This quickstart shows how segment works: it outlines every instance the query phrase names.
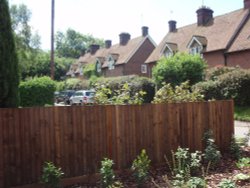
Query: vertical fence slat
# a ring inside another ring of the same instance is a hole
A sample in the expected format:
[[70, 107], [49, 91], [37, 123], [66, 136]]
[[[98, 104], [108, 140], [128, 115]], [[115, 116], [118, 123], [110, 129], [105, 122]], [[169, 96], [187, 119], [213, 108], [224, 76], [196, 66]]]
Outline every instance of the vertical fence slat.
[[3, 135], [4, 137], [3, 132], [3, 117], [2, 119], [4, 112], [4, 110], [0, 110], [0, 118], [1, 116], [0, 121], [0, 188], [4, 188], [4, 182], [5, 178], [4, 174], [5, 176], [4, 169], [4, 151], [3, 146], [4, 148]]

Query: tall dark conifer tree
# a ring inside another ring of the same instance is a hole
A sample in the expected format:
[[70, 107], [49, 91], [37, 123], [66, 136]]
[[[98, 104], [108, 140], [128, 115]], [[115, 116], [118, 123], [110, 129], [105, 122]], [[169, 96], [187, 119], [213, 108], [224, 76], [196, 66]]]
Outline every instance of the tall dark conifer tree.
[[15, 46], [14, 38], [11, 26], [11, 21], [9, 11], [8, 1], [6, 0], [0, 0], [0, 108], [15, 107], [17, 107], [19, 102], [18, 88], [19, 82], [18, 61]]

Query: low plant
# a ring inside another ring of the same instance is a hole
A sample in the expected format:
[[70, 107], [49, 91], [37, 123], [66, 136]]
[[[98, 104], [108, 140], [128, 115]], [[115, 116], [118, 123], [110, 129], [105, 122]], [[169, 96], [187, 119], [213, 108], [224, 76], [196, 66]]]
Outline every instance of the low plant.
[[205, 131], [204, 138], [206, 146], [204, 153], [204, 159], [208, 162], [210, 161], [212, 165], [213, 165], [217, 164], [220, 160], [221, 158], [221, 154], [219, 150], [217, 149], [217, 145], [215, 144], [215, 140], [214, 140], [212, 131], [210, 130], [209, 129], [206, 133]]
[[230, 153], [232, 154], [234, 158], [239, 159], [242, 155], [242, 150], [240, 144], [238, 143], [237, 142], [234, 135], [233, 135], [231, 139], [230, 149]]
[[41, 178], [42, 182], [43, 183], [48, 187], [55, 188], [59, 188], [60, 181], [64, 173], [62, 172], [61, 168], [57, 168], [52, 162], [45, 162], [44, 166], [43, 167], [42, 180]]
[[151, 161], [148, 156], [145, 149], [143, 149], [140, 154], [141, 155], [138, 155], [136, 159], [133, 161], [131, 169], [132, 169], [134, 173], [133, 174], [138, 184], [140, 184], [142, 183], [148, 178], [149, 174], [150, 163]]
[[100, 168], [101, 181], [102, 187], [106, 188], [111, 187], [112, 187], [113, 183], [114, 183], [115, 175], [113, 170], [112, 167], [114, 163], [113, 164], [113, 160], [107, 158], [103, 158], [105, 159], [101, 161], [101, 170]]
[[236, 175], [233, 177], [233, 180], [237, 182], [238, 181], [249, 181], [250, 179], [250, 174], [246, 174], [240, 173]]
[[235, 188], [236, 186], [234, 181], [229, 179], [222, 179], [218, 186], [220, 188]]
[[246, 157], [239, 159], [239, 160], [236, 164], [237, 167], [239, 168], [250, 167], [250, 157]]

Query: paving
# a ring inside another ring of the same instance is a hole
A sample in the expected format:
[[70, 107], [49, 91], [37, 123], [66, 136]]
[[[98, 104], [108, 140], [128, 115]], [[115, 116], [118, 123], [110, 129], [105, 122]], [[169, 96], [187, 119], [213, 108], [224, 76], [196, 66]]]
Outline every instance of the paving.
[[[250, 130], [250, 122], [235, 121], [234, 123], [235, 131], [235, 136], [238, 137], [246, 137], [246, 134], [248, 134]], [[248, 145], [250, 146], [250, 141], [249, 139]]]

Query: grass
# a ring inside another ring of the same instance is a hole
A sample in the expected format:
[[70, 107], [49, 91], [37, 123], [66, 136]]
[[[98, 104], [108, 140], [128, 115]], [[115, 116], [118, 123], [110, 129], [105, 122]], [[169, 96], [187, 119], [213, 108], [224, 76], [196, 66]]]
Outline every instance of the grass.
[[234, 118], [235, 120], [246, 121], [250, 122], [250, 106], [243, 107], [235, 106], [234, 113]]

